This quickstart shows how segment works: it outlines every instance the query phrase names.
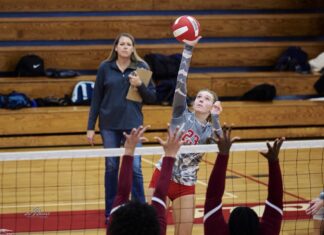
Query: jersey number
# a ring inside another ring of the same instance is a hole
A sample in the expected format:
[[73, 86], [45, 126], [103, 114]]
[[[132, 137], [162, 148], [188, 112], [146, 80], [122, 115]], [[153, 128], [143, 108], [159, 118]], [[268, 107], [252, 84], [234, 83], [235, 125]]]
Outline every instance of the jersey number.
[[193, 130], [189, 129], [184, 135], [182, 139], [185, 143], [190, 145], [194, 145], [198, 144], [200, 138], [199, 137]]

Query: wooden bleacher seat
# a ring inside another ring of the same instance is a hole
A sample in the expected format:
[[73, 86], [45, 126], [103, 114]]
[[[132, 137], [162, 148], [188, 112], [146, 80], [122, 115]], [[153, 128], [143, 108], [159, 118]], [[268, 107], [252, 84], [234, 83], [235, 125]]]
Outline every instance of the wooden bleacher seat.
[[[147, 38], [152, 39], [173, 38], [170, 26], [179, 15], [138, 15], [125, 17], [117, 16], [81, 16], [33, 17], [13, 17], [0, 19], [0, 30], [1, 28], [0, 40], [4, 41], [31, 40], [101, 40], [114, 39], [118, 33], [125, 32], [129, 32], [133, 34], [136, 39]], [[268, 14], [262, 14], [226, 14], [194, 15], [201, 24], [202, 34], [204, 38], [213, 37], [273, 37], [312, 36], [321, 36], [324, 25], [324, 13]], [[298, 24], [298, 30], [294, 29]], [[148, 36], [147, 32], [150, 32]]]
[[72, 78], [61, 78], [35, 77], [0, 77], [0, 94], [7, 94], [13, 91], [21, 92], [27, 95], [28, 97], [33, 98], [55, 97], [60, 98], [66, 95], [71, 95], [74, 87], [78, 82], [83, 81], [95, 81], [96, 77], [95, 75], [88, 75], [90, 76], [83, 75], [85, 76], [80, 76]]
[[[232, 66], [237, 67], [244, 66], [273, 66], [282, 52], [290, 46], [298, 45], [308, 54], [310, 58], [314, 58], [324, 50], [324, 41], [314, 42], [247, 42], [225, 43], [201, 43], [196, 47], [192, 62], [192, 67], [223, 67]], [[31, 53], [35, 53], [44, 59], [46, 68], [53, 68], [83, 70], [96, 70], [101, 61], [108, 56], [111, 49], [111, 45], [93, 45], [71, 46], [64, 46], [32, 46], [10, 47], [0, 47], [0, 71], [13, 71], [19, 59], [24, 55]], [[151, 53], [157, 53], [168, 54], [181, 53], [183, 45], [179, 43], [170, 44], [151, 44], [137, 45], [137, 51], [142, 56]]]
[[[282, 136], [290, 138], [324, 137], [324, 102], [304, 101], [295, 101], [253, 102], [223, 102], [224, 111], [221, 115], [221, 123], [225, 122], [229, 124], [235, 124], [234, 135], [239, 135], [243, 140], [256, 139], [267, 139]], [[0, 125], [2, 130], [0, 137], [0, 148], [35, 147], [82, 146], [87, 146], [87, 142], [85, 136], [89, 107], [81, 106], [64, 107], [28, 108], [18, 110], [6, 110], [0, 109]], [[171, 107], [167, 106], [144, 106], [143, 111], [145, 125], [150, 124], [151, 128], [147, 135], [151, 143], [155, 142], [152, 136], [157, 136], [165, 135], [166, 131], [166, 123], [169, 122], [171, 115]], [[100, 137], [97, 135], [96, 142], [100, 144]]]
[[83, 0], [72, 0], [68, 1], [62, 0], [48, 0], [44, 1], [34, 0], [20, 0], [16, 1], [12, 0], [2, 0], [0, 7], [0, 12], [18, 12], [67, 11], [119, 11], [122, 9], [125, 11], [152, 10], [199, 10], [222, 9], [312, 9], [324, 7], [322, 0], [305, 0], [301, 1], [281, 0], [262, 0], [258, 1], [252, 0], [243, 0], [239, 1], [235, 0], [209, 0], [203, 1], [189, 0], [184, 3], [183, 0], [139, 0], [135, 1], [129, 0], [116, 0], [112, 1], [100, 0], [91, 1]]
[[301, 74], [293, 72], [245, 72], [243, 73], [239, 72], [231, 73], [190, 73], [188, 76], [188, 92], [189, 96], [194, 96], [200, 90], [206, 88], [216, 91], [219, 97], [241, 97], [243, 94], [257, 85], [264, 83], [270, 84], [276, 86], [277, 96], [302, 95], [313, 95], [317, 94], [313, 86], [315, 82], [320, 78], [320, 74]]
[[[120, 29], [133, 33], [136, 39], [151, 39], [172, 38], [170, 24], [182, 11], [195, 10], [226, 10], [226, 14], [196, 14], [202, 26], [202, 34], [207, 39], [196, 47], [191, 67], [202, 68], [225, 67], [272, 67], [282, 52], [289, 46], [300, 46], [312, 59], [324, 50], [324, 40], [304, 41], [275, 41], [252, 41], [238, 40], [234, 42], [221, 42], [220, 38], [261, 37], [313, 37], [322, 36], [324, 13], [305, 13], [305, 9], [323, 9], [324, 2], [320, 0], [291, 1], [287, 0], [224, 0], [188, 1], [184, 4], [183, 0], [141, 0], [137, 1], [127, 0], [117, 0], [113, 1], [101, 0], [90, 1], [86, 0], [3, 0], [0, 9], [2, 16], [0, 20], [0, 41], [9, 41], [10, 46], [3, 44], [0, 48], [0, 72], [9, 72], [13, 71], [19, 59], [29, 53], [37, 54], [44, 59], [46, 68], [85, 70], [95, 71], [101, 61], [107, 57], [111, 49], [111, 43], [101, 43], [100, 40], [114, 39]], [[235, 123], [234, 134], [239, 135], [245, 140], [258, 139], [265, 139], [281, 136], [293, 138], [324, 137], [324, 102], [296, 101], [277, 101], [264, 103], [252, 102], [223, 102], [224, 111], [221, 117], [221, 122]], [[18, 110], [8, 110], [0, 109], [0, 148], [34, 147], [87, 146], [85, 135], [89, 107], [78, 106], [60, 107], [29, 108]], [[257, 84], [266, 82], [277, 86], [278, 95], [295, 95], [314, 94], [313, 84], [318, 79], [319, 75], [302, 75], [295, 73], [255, 72], [253, 73], [190, 73], [188, 81], [188, 93], [192, 96], [201, 88], [209, 88], [216, 91], [219, 96], [239, 96]], [[0, 93], [8, 93], [14, 90], [25, 93], [32, 98], [52, 96], [59, 97], [72, 93], [74, 85], [81, 80], [95, 80], [95, 76], [82, 76], [75, 78], [66, 79], [38, 78], [0, 78]], [[150, 142], [154, 143], [153, 136], [166, 134], [166, 125], [171, 115], [171, 107], [159, 106], [144, 106], [145, 124], [151, 124], [152, 128], [148, 134]], [[179, 43], [139, 43], [136, 48], [141, 56], [151, 53], [159, 53], [168, 54], [181, 53], [183, 45]], [[179, 12], [173, 14], [144, 16], [138, 15], [116, 16], [119, 11], [137, 13], [148, 11], [155, 13], [162, 10]], [[57, 14], [57, 12], [76, 13], [74, 17], [33, 17], [33, 12]], [[94, 12], [105, 11], [115, 12], [115, 16], [95, 16], [79, 17], [77, 12]], [[40, 40], [44, 45], [34, 44], [18, 46], [11, 42]], [[279, 10], [279, 12], [260, 14], [258, 10]], [[11, 17], [16, 13], [28, 14], [23, 17]], [[237, 14], [232, 10], [243, 10], [243, 14]], [[65, 44], [61, 40], [74, 40]], [[96, 140], [99, 145], [101, 139], [98, 135]], [[83, 40], [96, 40], [91, 43]], [[3, 17], [9, 12], [10, 17]]]
[[[252, 88], [257, 85], [264, 83], [273, 84], [276, 88], [278, 96], [299, 95], [315, 95], [316, 93], [313, 85], [319, 78], [321, 74], [301, 74], [293, 72], [251, 72], [247, 73], [230, 72], [226, 73], [189, 73], [188, 78], [188, 95], [194, 97], [199, 90], [206, 88], [216, 91], [220, 97], [239, 97]], [[13, 78], [15, 77], [0, 78], [0, 94], [7, 94], [15, 90], [15, 91], [24, 93], [30, 98], [59, 97], [63, 97], [66, 95], [71, 95], [74, 87], [78, 81], [95, 81], [95, 75], [88, 75], [73, 78], [59, 79], [43, 77], [36, 77], [32, 78], [28, 77]]]

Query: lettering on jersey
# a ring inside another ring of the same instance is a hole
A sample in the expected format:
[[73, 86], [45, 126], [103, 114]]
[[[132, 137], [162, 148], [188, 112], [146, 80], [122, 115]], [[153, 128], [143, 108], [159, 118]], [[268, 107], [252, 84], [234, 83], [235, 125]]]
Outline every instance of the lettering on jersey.
[[194, 145], [198, 144], [198, 143], [200, 139], [198, 135], [191, 129], [189, 129], [184, 135], [182, 139], [185, 143], [186, 144], [190, 145]]

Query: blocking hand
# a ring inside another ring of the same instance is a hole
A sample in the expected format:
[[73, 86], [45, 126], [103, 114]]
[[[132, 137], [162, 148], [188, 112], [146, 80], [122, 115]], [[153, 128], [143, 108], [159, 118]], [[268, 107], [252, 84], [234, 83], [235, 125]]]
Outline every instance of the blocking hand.
[[268, 159], [268, 161], [278, 161], [278, 157], [279, 155], [280, 149], [284, 140], [286, 139], [284, 138], [286, 137], [276, 138], [273, 144], [273, 146], [271, 146], [269, 142], [265, 143], [267, 144], [268, 151], [266, 152], [260, 152], [260, 154], [264, 156], [264, 157]]
[[125, 132], [123, 133], [125, 137], [126, 140], [124, 145], [125, 149], [125, 153], [123, 154], [133, 156], [134, 154], [135, 148], [138, 142], [146, 140], [145, 136], [144, 138], [143, 136], [144, 132], [150, 127], [148, 126], [144, 126], [146, 127], [140, 126], [137, 128], [133, 128], [129, 134], [128, 134]]
[[163, 140], [159, 137], [154, 137], [156, 138], [163, 148], [165, 153], [165, 156], [168, 156], [175, 157], [181, 146], [184, 142], [182, 140], [183, 134], [184, 136], [184, 131], [179, 131], [179, 127], [178, 127], [173, 131], [171, 131], [171, 129], [169, 125], [168, 126], [168, 135], [166, 140], [165, 141]]
[[228, 155], [231, 147], [234, 142], [240, 139], [240, 137], [235, 137], [231, 138], [231, 133], [232, 127], [230, 127], [226, 125], [224, 125], [223, 128], [223, 136], [218, 135], [216, 131], [214, 131], [216, 138], [209, 138], [213, 141], [218, 145], [220, 155], [221, 154]]

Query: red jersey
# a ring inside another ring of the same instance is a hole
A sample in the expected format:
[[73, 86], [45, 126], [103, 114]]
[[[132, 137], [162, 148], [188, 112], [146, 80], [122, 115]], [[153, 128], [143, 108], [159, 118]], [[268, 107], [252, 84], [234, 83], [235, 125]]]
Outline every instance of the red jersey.
[[[229, 155], [218, 154], [217, 159], [210, 177], [207, 190], [205, 206], [204, 225], [204, 235], [229, 235], [229, 228], [227, 223], [224, 218], [222, 211], [222, 198], [225, 188], [225, 183], [226, 171]], [[283, 194], [283, 188], [282, 179], [279, 161], [275, 161], [273, 162], [268, 162], [269, 170], [268, 198], [265, 204], [265, 210], [260, 222], [260, 228], [259, 235], [278, 235], [280, 231], [283, 212], [283, 200], [282, 202]]]
[[[163, 159], [162, 167], [159, 179], [156, 186], [155, 191], [152, 198], [152, 205], [155, 209], [157, 213], [157, 218], [159, 222], [160, 226], [160, 235], [165, 235], [167, 222], [166, 217], [166, 206], [165, 201], [168, 190], [175, 158], [165, 156]], [[117, 194], [114, 200], [113, 206], [110, 215], [111, 215], [121, 206], [129, 201], [129, 197], [131, 189], [132, 182], [133, 164], [133, 156], [124, 155], [123, 158], [120, 172], [119, 181], [118, 188]]]

